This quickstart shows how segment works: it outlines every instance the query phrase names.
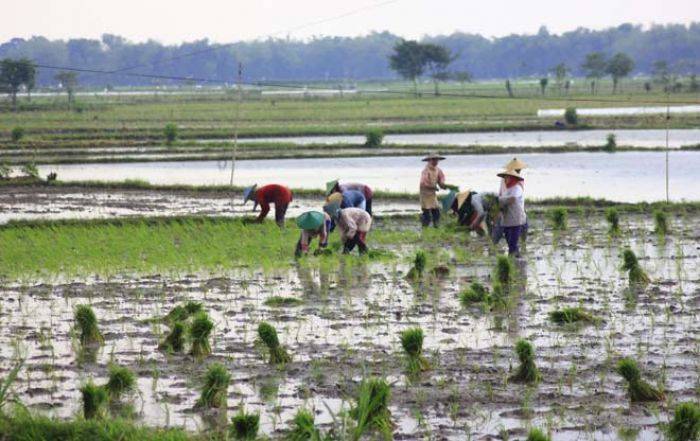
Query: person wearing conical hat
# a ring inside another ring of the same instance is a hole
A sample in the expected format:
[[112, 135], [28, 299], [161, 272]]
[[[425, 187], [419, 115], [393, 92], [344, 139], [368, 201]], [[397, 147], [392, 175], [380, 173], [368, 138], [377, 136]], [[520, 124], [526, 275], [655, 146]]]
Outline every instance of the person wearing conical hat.
[[497, 198], [495, 194], [491, 193], [480, 193], [475, 191], [467, 190], [457, 194], [452, 206], [453, 211], [457, 214], [459, 225], [466, 226], [471, 230], [475, 231], [480, 235], [484, 235], [487, 231], [491, 231], [493, 221], [491, 213], [493, 204]]
[[438, 154], [432, 153], [421, 160], [427, 163], [421, 174], [419, 189], [421, 209], [422, 211], [421, 222], [424, 227], [429, 226], [432, 220], [434, 228], [438, 226], [440, 218], [440, 207], [437, 197], [437, 192], [439, 188], [446, 189], [445, 176], [443, 172], [438, 166], [439, 161], [446, 159]]
[[508, 244], [508, 252], [510, 256], [520, 257], [519, 245], [519, 240], [527, 221], [524, 202], [524, 191], [521, 183], [525, 180], [516, 170], [505, 170], [497, 175], [505, 180], [506, 190], [498, 198], [502, 216], [501, 223], [504, 235]]
[[[515, 170], [519, 175], [523, 169], [528, 168], [528, 165], [523, 161], [515, 157], [504, 165], [504, 170]], [[497, 219], [492, 230], [492, 238], [494, 243], [497, 244], [503, 237], [503, 229], [500, 223], [500, 219]], [[526, 223], [521, 232], [520, 242], [524, 244], [527, 238], [527, 234], [529, 227], [527, 223]], [[506, 189], [505, 179], [501, 179], [499, 194], [500, 197]], [[518, 183], [524, 189], [524, 180]]]
[[337, 192], [344, 193], [351, 190], [361, 192], [365, 199], [365, 210], [372, 216], [372, 210], [373, 190], [367, 185], [360, 183], [345, 183], [341, 184], [337, 179], [326, 183], [326, 194], [330, 195]]
[[[514, 158], [504, 165], [504, 170], [515, 170], [520, 175], [522, 170], [528, 167], [526, 163], [520, 160], [516, 156]], [[499, 192], [499, 196], [506, 190], [505, 184], [505, 179], [502, 179], [500, 188]]]
[[270, 184], [259, 188], [255, 185], [245, 189], [243, 194], [244, 198], [244, 204], [249, 200], [254, 201], [253, 210], [254, 212], [259, 204], [261, 208], [260, 215], [256, 218], [256, 222], [261, 223], [270, 211], [270, 204], [275, 204], [275, 218], [276, 222], [280, 227], [284, 227], [284, 221], [287, 209], [293, 198], [291, 190], [285, 186], [277, 184]]
[[311, 243], [314, 237], [319, 237], [319, 245], [317, 251], [318, 252], [326, 247], [330, 230], [331, 219], [328, 213], [316, 211], [308, 211], [303, 213], [297, 218], [296, 222], [301, 231], [300, 237], [296, 245], [295, 256], [299, 257], [303, 254], [308, 254]]
[[365, 254], [368, 250], [366, 242], [367, 234], [370, 230], [372, 223], [372, 218], [366, 211], [359, 208], [352, 207], [341, 209], [337, 202], [324, 205], [324, 211], [336, 222], [339, 231], [344, 254], [348, 254], [357, 246], [360, 254]]

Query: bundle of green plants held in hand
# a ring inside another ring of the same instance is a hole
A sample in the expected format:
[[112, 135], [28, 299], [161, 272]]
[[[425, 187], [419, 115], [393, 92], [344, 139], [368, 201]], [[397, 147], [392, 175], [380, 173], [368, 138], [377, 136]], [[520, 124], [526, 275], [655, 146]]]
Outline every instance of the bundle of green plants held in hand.
[[636, 362], [629, 358], [625, 358], [619, 361], [617, 368], [617, 373], [623, 377], [627, 381], [630, 400], [634, 402], [657, 401], [661, 401], [665, 399], [665, 395], [660, 391], [656, 389], [642, 379], [641, 374]]
[[291, 361], [291, 357], [284, 348], [280, 345], [276, 329], [273, 326], [266, 322], [261, 322], [258, 327], [258, 335], [261, 341], [264, 343], [268, 350], [269, 354], [269, 364], [284, 364]]
[[516, 344], [515, 351], [519, 359], [520, 364], [516, 372], [510, 378], [510, 380], [516, 382], [531, 383], [539, 381], [540, 377], [540, 373], [534, 361], [534, 349], [531, 343], [521, 338]]
[[625, 249], [623, 253], [623, 263], [622, 270], [628, 271], [629, 283], [631, 287], [643, 287], [650, 283], [650, 278], [641, 267], [635, 254], [631, 249]]
[[407, 369], [409, 373], [414, 374], [430, 369], [430, 364], [426, 358], [422, 355], [424, 335], [423, 330], [419, 327], [407, 329], [401, 332], [400, 337], [401, 344], [406, 354], [407, 360]]

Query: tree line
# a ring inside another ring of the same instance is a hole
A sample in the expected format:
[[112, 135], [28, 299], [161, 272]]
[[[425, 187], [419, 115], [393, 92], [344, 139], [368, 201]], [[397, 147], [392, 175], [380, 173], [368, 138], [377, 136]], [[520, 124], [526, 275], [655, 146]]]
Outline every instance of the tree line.
[[[9, 58], [14, 60], [26, 58], [39, 64], [80, 67], [109, 71], [133, 67], [130, 72], [171, 76], [215, 79], [234, 83], [238, 62], [244, 65], [244, 78], [249, 81], [301, 81], [324, 80], [336, 81], [396, 78], [398, 70], [392, 68], [390, 60], [402, 38], [387, 32], [376, 32], [360, 37], [325, 37], [302, 41], [290, 39], [269, 39], [222, 45], [203, 40], [177, 45], [166, 45], [153, 41], [135, 43], [118, 36], [106, 34], [99, 40], [87, 39], [51, 40], [41, 37], [14, 39], [0, 45], [0, 59]], [[649, 28], [628, 24], [602, 30], [579, 29], [558, 35], [549, 33], [545, 27], [533, 35], [512, 35], [491, 39], [476, 34], [458, 33], [424, 38], [415, 43], [444, 49], [451, 58], [449, 71], [464, 79], [543, 77], [559, 78], [552, 68], [561, 64], [567, 68], [567, 75], [585, 76], [591, 73], [582, 61], [590, 54], [598, 53], [608, 62], [619, 53], [634, 61], [630, 75], [664, 70], [657, 63], [663, 60], [669, 78], [697, 73], [700, 57], [700, 22], [687, 25], [657, 25]], [[171, 84], [172, 81], [122, 76], [80, 73], [80, 84], [98, 86]], [[36, 86], [58, 85], [55, 72], [39, 68], [34, 79]], [[427, 63], [424, 67], [430, 77], [445, 75], [444, 64], [440, 59], [444, 54], [434, 53], [432, 59], [438, 61]], [[598, 59], [592, 59], [592, 67], [599, 66]]]

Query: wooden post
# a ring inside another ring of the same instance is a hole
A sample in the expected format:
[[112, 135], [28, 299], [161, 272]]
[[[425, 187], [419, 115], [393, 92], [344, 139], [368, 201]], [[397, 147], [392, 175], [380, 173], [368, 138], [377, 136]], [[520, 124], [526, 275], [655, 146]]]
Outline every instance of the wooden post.
[[[234, 144], [232, 154], [232, 166], [230, 180], [230, 186], [233, 187], [238, 145], [238, 134], [240, 118], [240, 112], [242, 97], [242, 79], [243, 65], [239, 61], [238, 65], [237, 84], [237, 94], [236, 115], [234, 123]], [[233, 194], [232, 196], [232, 206], [233, 204]]]

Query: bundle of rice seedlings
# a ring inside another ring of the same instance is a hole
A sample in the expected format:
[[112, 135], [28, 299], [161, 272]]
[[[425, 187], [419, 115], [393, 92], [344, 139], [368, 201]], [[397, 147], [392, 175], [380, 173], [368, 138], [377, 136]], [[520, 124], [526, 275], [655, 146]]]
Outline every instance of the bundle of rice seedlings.
[[596, 322], [596, 318], [584, 309], [581, 307], [566, 307], [561, 309], [550, 312], [550, 319], [556, 323], [561, 324], [566, 324], [582, 322], [588, 323], [592, 323]]
[[103, 416], [104, 412], [104, 408], [108, 397], [106, 389], [104, 387], [95, 385], [91, 379], [79, 389], [82, 395], [83, 409], [84, 419], [91, 419]]
[[630, 358], [625, 358], [619, 361], [616, 371], [620, 375], [628, 382], [628, 391], [631, 401], [635, 402], [654, 401], [660, 401], [665, 398], [664, 394], [660, 391], [656, 389], [646, 382], [641, 379], [641, 374], [636, 362]]
[[667, 234], [670, 230], [667, 219], [666, 213], [661, 210], [655, 210], [653, 214], [654, 218], [655, 228], [655, 233], [662, 236]]
[[120, 400], [124, 394], [130, 393], [134, 391], [136, 387], [136, 378], [134, 373], [126, 367], [115, 365], [109, 365], [109, 377], [105, 387], [110, 400]]
[[75, 309], [74, 314], [74, 318], [76, 326], [80, 333], [80, 343], [83, 345], [99, 345], [104, 343], [104, 339], [99, 330], [97, 324], [97, 319], [92, 309], [89, 305], [78, 305]]
[[230, 433], [235, 440], [252, 440], [256, 439], [259, 428], [260, 415], [257, 413], [246, 413], [244, 409], [241, 409], [236, 415], [232, 417], [231, 422]]
[[509, 296], [507, 291], [502, 284], [498, 282], [493, 282], [491, 290], [491, 294], [488, 296], [487, 301], [493, 309], [507, 309], [509, 305]]
[[529, 432], [526, 441], [551, 441], [551, 438], [539, 428], [532, 428]]
[[488, 302], [489, 298], [489, 294], [487, 289], [481, 284], [477, 282], [472, 282], [469, 287], [461, 292], [459, 296], [461, 302], [463, 306], [468, 306], [475, 303]]
[[534, 349], [530, 342], [521, 338], [516, 344], [515, 351], [517, 353], [520, 363], [518, 369], [515, 374], [510, 377], [511, 381], [528, 383], [537, 382], [540, 378], [540, 374], [534, 361]]
[[391, 415], [388, 407], [391, 397], [391, 389], [388, 383], [384, 379], [374, 378], [370, 378], [365, 380], [361, 383], [357, 400], [356, 405], [350, 412], [351, 416], [356, 422], [352, 438], [356, 440], [361, 438], [362, 435], [372, 430], [376, 430], [382, 434], [385, 438], [390, 439], [393, 428], [391, 420]]
[[567, 229], [568, 213], [566, 208], [562, 207], [557, 207], [549, 210], [548, 215], [550, 219], [552, 226], [554, 230], [562, 231]]
[[407, 274], [406, 278], [410, 280], [416, 280], [422, 278], [425, 270], [427, 261], [427, 257], [425, 251], [419, 250], [416, 254], [414, 260], [414, 264]]
[[225, 366], [219, 363], [213, 363], [207, 370], [204, 383], [200, 397], [196, 404], [197, 408], [226, 408], [227, 402], [227, 392], [230, 380], [230, 375]]
[[511, 258], [502, 255], [497, 257], [495, 272], [495, 278], [498, 282], [504, 286], [508, 286], [514, 281], [515, 277], [515, 267]]
[[315, 419], [314, 415], [311, 411], [304, 409], [300, 409], [296, 414], [290, 423], [290, 428], [283, 438], [287, 441], [321, 441], [323, 438], [320, 431], [315, 425]]
[[673, 420], [668, 424], [667, 433], [670, 441], [697, 441], [700, 437], [700, 406], [692, 402], [680, 403], [675, 409]]
[[606, 210], [605, 215], [606, 219], [609, 224], [609, 235], [615, 236], [619, 234], [621, 230], [620, 231], [619, 218], [619, 211], [615, 208], [611, 207]]
[[629, 282], [632, 287], [642, 287], [650, 283], [650, 278], [641, 267], [635, 254], [631, 249], [625, 249], [623, 253], [623, 264], [622, 269], [628, 271]]
[[189, 329], [189, 334], [191, 342], [191, 349], [190, 353], [196, 358], [200, 358], [210, 354], [211, 353], [211, 349], [209, 341], [209, 337], [214, 327], [214, 323], [209, 318], [206, 312], [202, 311], [195, 315]]
[[401, 344], [406, 354], [408, 362], [408, 371], [413, 374], [427, 370], [430, 368], [430, 364], [426, 358], [422, 356], [422, 349], [424, 337], [424, 333], [420, 327], [416, 327], [407, 329], [401, 332], [400, 337]]
[[181, 352], [184, 350], [185, 340], [185, 323], [178, 321], [173, 324], [169, 333], [164, 340], [164, 341], [159, 344], [159, 349], [163, 350], [167, 352]]
[[183, 305], [176, 305], [164, 318], [164, 322], [169, 323], [184, 322], [192, 316], [199, 312], [203, 311], [203, 305], [199, 302], [189, 301]]
[[270, 355], [269, 364], [284, 364], [291, 361], [291, 357], [279, 343], [277, 332], [273, 326], [266, 322], [261, 322], [258, 327], [258, 333], [259, 337], [268, 349]]

